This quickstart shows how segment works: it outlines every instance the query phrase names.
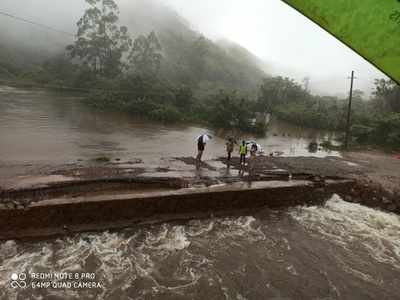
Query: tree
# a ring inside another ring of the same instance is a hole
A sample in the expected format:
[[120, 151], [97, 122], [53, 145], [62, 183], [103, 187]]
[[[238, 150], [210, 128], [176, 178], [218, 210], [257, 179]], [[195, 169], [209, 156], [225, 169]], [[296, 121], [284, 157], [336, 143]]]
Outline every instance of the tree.
[[193, 92], [191, 88], [187, 86], [183, 86], [178, 88], [177, 88], [175, 92], [175, 106], [177, 107], [183, 112], [189, 113], [191, 111], [191, 107], [193, 103]]
[[375, 90], [373, 93], [374, 97], [373, 102], [378, 111], [383, 112], [400, 112], [400, 86], [395, 82], [391, 80], [379, 79], [381, 80], [375, 80]]
[[148, 36], [141, 35], [134, 40], [133, 46], [129, 55], [128, 59], [135, 73], [141, 75], [145, 77], [154, 77], [158, 72], [160, 68], [162, 57], [161, 53], [162, 49], [161, 45], [155, 33], [151, 32]]
[[72, 58], [78, 57], [81, 62], [97, 74], [107, 77], [112, 77], [119, 74], [123, 68], [122, 57], [124, 52], [128, 51], [132, 43], [128, 33], [128, 29], [124, 26], [118, 27], [117, 23], [119, 13], [117, 4], [112, 0], [86, 0], [90, 7], [85, 12], [77, 24], [78, 27], [77, 38], [74, 44], [67, 47], [68, 52]]
[[309, 92], [310, 77], [309, 76], [305, 76], [307, 77], [304, 77], [302, 81], [304, 86], [305, 91]]
[[210, 111], [208, 116], [211, 124], [214, 126], [226, 129], [238, 128], [244, 131], [253, 129], [252, 121], [255, 117], [255, 113], [251, 111], [252, 105], [251, 101], [245, 98], [239, 97], [236, 92], [229, 92], [221, 90], [218, 94], [213, 97], [209, 104]]
[[259, 96], [258, 101], [258, 108], [261, 112], [265, 112], [269, 113], [274, 112], [275, 108], [280, 105], [288, 104], [294, 102], [302, 102], [311, 99], [311, 95], [298, 84], [291, 79], [278, 76], [279, 77], [274, 77], [264, 78], [263, 82], [260, 88]]
[[188, 59], [191, 64], [194, 71], [198, 74], [197, 77], [201, 79], [205, 76], [204, 75], [206, 68], [205, 59], [209, 51], [208, 46], [207, 40], [203, 37], [205, 36], [199, 36], [193, 43], [188, 54], [190, 54], [189, 55]]

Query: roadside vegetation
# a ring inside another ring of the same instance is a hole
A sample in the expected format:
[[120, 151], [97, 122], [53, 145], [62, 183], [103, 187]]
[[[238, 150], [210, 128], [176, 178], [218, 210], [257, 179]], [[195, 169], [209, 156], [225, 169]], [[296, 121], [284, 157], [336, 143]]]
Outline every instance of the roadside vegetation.
[[[264, 79], [256, 106], [259, 111], [271, 112], [277, 117], [297, 125], [313, 128], [345, 132], [348, 104], [348, 99], [340, 99], [336, 97], [318, 96], [313, 95], [291, 79], [278, 77]], [[390, 80], [375, 80], [374, 91], [370, 99], [365, 99], [362, 91], [354, 90], [353, 95], [351, 121], [351, 131], [353, 143], [375, 145], [396, 149], [400, 149], [400, 86]]]

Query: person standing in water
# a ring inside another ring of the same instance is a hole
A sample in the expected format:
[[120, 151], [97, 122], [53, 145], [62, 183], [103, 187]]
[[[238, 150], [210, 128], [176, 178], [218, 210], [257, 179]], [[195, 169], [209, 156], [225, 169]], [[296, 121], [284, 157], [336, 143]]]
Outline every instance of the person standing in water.
[[249, 163], [250, 171], [252, 172], [255, 166], [256, 161], [256, 157], [258, 149], [258, 147], [256, 143], [254, 143], [251, 145], [250, 152], [250, 159]]
[[234, 150], [234, 146], [235, 142], [233, 138], [228, 138], [226, 145], [227, 157], [227, 161], [230, 162], [231, 160], [231, 155]]
[[258, 150], [258, 147], [256, 143], [253, 143], [250, 150], [250, 156], [254, 158], [254, 156], [255, 158]]
[[206, 142], [212, 137], [206, 134], [202, 134], [204, 135], [200, 135], [197, 139], [197, 145], [198, 153], [196, 159], [196, 161], [199, 165], [201, 162], [202, 156], [205, 149]]
[[245, 141], [243, 139], [242, 143], [239, 148], [240, 160], [240, 164], [243, 165], [241, 164], [245, 165], [247, 152], [247, 146]]

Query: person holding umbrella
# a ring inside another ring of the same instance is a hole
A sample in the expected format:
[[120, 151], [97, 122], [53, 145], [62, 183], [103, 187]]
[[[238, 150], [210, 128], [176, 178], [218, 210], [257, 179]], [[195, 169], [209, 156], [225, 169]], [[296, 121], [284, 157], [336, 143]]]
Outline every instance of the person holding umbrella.
[[197, 153], [196, 161], [199, 165], [201, 163], [201, 159], [204, 151], [205, 150], [205, 146], [208, 141], [209, 140], [213, 138], [209, 135], [207, 134], [203, 134], [196, 138], [197, 143], [198, 155]]

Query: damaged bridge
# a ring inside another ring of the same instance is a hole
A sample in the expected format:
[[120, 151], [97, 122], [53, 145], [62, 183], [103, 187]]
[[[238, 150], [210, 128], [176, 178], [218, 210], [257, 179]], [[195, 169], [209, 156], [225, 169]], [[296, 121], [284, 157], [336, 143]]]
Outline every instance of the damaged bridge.
[[264, 207], [277, 208], [298, 205], [308, 205], [321, 204], [336, 193], [343, 195], [350, 191], [354, 184], [353, 180], [337, 178], [316, 179], [312, 177], [294, 175], [292, 179], [280, 180], [273, 178], [260, 178], [250, 181], [231, 181], [203, 184], [178, 178], [156, 177], [113, 178], [88, 180], [72, 180], [42, 185], [38, 187], [3, 190], [0, 194], [1, 203], [0, 210], [0, 239], [31, 238], [39, 238], [69, 234], [77, 232], [121, 228], [140, 223], [168, 221], [257, 212]]

